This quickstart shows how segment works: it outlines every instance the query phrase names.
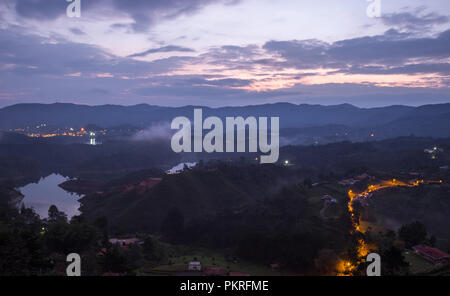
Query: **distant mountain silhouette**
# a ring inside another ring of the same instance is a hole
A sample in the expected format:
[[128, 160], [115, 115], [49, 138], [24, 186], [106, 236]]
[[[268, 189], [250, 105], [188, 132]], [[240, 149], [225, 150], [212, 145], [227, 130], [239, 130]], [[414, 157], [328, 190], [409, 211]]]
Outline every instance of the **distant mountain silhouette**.
[[[402, 135], [408, 135], [446, 137], [450, 136], [450, 104], [425, 105], [420, 107], [398, 106], [392, 106], [376, 108], [359, 108], [349, 104], [345, 104], [329, 106], [302, 104], [298, 105], [287, 103], [277, 103], [260, 105], [215, 108], [203, 107], [203, 117], [214, 115], [223, 118], [227, 116], [269, 116], [280, 116], [280, 128], [301, 129], [316, 127], [327, 127], [336, 125], [339, 131], [346, 127], [353, 131], [365, 131], [372, 130], [390, 137]], [[108, 105], [94, 106], [57, 103], [53, 104], [18, 104], [0, 109], [0, 129], [4, 130], [36, 125], [43, 123], [51, 126], [66, 127], [79, 127], [92, 124], [104, 127], [110, 127], [122, 125], [129, 125], [144, 128], [156, 123], [169, 122], [176, 116], [185, 116], [192, 119], [195, 106], [173, 107], [165, 107], [143, 104], [131, 106]]]

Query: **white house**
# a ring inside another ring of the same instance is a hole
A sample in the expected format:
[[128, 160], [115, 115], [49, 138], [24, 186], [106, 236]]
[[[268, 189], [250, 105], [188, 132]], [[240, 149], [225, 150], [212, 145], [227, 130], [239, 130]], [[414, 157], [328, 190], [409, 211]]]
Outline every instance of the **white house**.
[[201, 263], [199, 262], [190, 262], [189, 265], [188, 270], [191, 271], [201, 271]]

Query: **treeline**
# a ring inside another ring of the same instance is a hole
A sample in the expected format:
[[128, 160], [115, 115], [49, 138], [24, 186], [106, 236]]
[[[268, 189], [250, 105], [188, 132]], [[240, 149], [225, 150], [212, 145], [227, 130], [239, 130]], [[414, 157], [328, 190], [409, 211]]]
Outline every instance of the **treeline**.
[[[284, 185], [297, 181], [301, 176], [302, 172], [292, 171], [282, 166], [270, 165], [252, 165], [221, 162], [202, 164], [195, 168], [176, 175], [165, 175], [158, 185], [142, 193], [137, 188], [142, 176], [148, 177], [148, 170], [132, 174], [133, 178], [125, 177], [109, 183], [123, 186], [111, 187], [101, 194], [95, 193], [87, 195], [81, 199], [81, 210], [86, 218], [91, 219], [105, 215], [111, 222], [112, 229], [124, 228], [125, 231], [158, 232], [167, 212], [174, 207], [181, 209], [183, 214], [187, 220], [214, 215], [226, 211], [235, 211], [247, 205], [274, 194]], [[124, 180], [129, 180], [129, 184], [124, 184]], [[155, 177], [160, 175], [155, 172]]]
[[[440, 238], [447, 240], [450, 238], [450, 230], [448, 226], [450, 223], [449, 208], [450, 210], [450, 189], [448, 186], [435, 184], [436, 185], [422, 185], [411, 188], [392, 188], [379, 193], [375, 193], [374, 198], [371, 199], [371, 205], [370, 209], [373, 214], [367, 220], [389, 227], [396, 225], [402, 225], [415, 220], [419, 220], [426, 225], [429, 232]], [[389, 221], [390, 225], [384, 221]]]
[[[328, 173], [332, 172], [338, 174], [342, 174], [356, 168], [361, 168], [360, 172], [366, 170], [379, 171], [398, 172], [403, 170], [412, 170], [434, 168], [448, 164], [450, 160], [450, 139], [417, 138], [412, 136], [375, 142], [354, 143], [348, 142], [335, 143], [318, 146], [288, 146], [283, 148], [280, 153], [282, 159], [287, 159], [294, 165], [301, 168], [306, 168], [318, 170]], [[434, 147], [438, 147], [444, 149], [433, 158], [428, 153], [424, 153], [424, 149]]]
[[98, 146], [79, 144], [72, 144], [66, 145], [35, 143], [21, 144], [0, 144], [0, 179], [22, 179], [33, 177], [37, 174], [43, 176], [53, 173], [58, 173], [78, 177], [114, 178], [126, 175], [130, 171], [154, 167], [167, 168], [178, 163], [181, 156], [171, 151], [170, 144], [156, 141], [151, 142], [119, 141], [112, 141]]
[[[329, 265], [328, 272], [334, 272], [336, 265], [335, 258], [344, 258], [349, 257], [347, 251], [355, 247], [352, 242], [350, 231], [352, 227], [348, 213], [344, 208], [336, 219], [326, 220], [319, 217], [317, 209], [310, 201], [311, 193], [302, 183], [284, 187], [277, 194], [259, 201], [255, 204], [248, 205], [239, 211], [231, 212], [223, 212], [216, 216], [200, 217], [184, 224], [180, 223], [182, 214], [174, 209], [168, 214], [163, 225], [162, 232], [163, 238], [174, 243], [178, 242], [190, 244], [194, 244], [217, 249], [230, 249], [238, 257], [262, 265], [277, 264], [285, 269], [304, 274], [323, 274], [323, 267]], [[325, 259], [322, 254], [328, 251], [335, 255]], [[338, 207], [345, 208], [345, 203], [341, 203]], [[174, 220], [179, 222], [173, 225]], [[179, 216], [178, 220], [173, 218]]]
[[[38, 173], [42, 175], [53, 173], [59, 173], [80, 177], [113, 179], [125, 175], [129, 172], [147, 168], [158, 168], [167, 169], [183, 161], [218, 160], [257, 164], [259, 155], [254, 153], [237, 153], [233, 154], [225, 153], [187, 153], [177, 154], [172, 151], [168, 140], [139, 141], [109, 141], [97, 146], [78, 144], [70, 144], [66, 145], [37, 143], [32, 142], [0, 144], [0, 169], [0, 179], [21, 177]], [[283, 164], [287, 159], [292, 166], [306, 170], [322, 171], [325, 175], [331, 172], [341, 174], [356, 168], [369, 168], [373, 170], [406, 170], [414, 168], [423, 168], [447, 165], [450, 160], [450, 139], [419, 138], [411, 136], [381, 141], [358, 143], [344, 142], [322, 145], [298, 146], [289, 146], [281, 147], [280, 152], [279, 164]], [[430, 148], [435, 146], [445, 149], [433, 159], [422, 151], [426, 148]]]
[[0, 276], [65, 275], [67, 266], [66, 256], [71, 253], [78, 253], [81, 257], [81, 272], [83, 276], [111, 274], [118, 275], [135, 275], [138, 268], [142, 268], [145, 263], [154, 262], [167, 262], [171, 247], [164, 244], [154, 237], [146, 235], [140, 235], [143, 244], [132, 244], [125, 248], [118, 245], [113, 245], [108, 242], [108, 221], [104, 218], [97, 219], [92, 223], [87, 223], [81, 216], [74, 216], [68, 222], [66, 214], [60, 211], [54, 206], [49, 207], [48, 218], [42, 220], [32, 209], [23, 207], [19, 209], [10, 205], [0, 197]]
[[120, 234], [134, 232], [152, 233], [161, 237], [163, 241], [178, 245], [186, 245], [211, 249], [224, 250], [238, 258], [263, 265], [276, 264], [300, 273], [311, 274], [321, 274], [326, 264], [333, 264], [335, 258], [349, 257], [346, 251], [355, 247], [350, 235], [351, 222], [346, 206], [346, 197], [342, 194], [340, 203], [336, 206], [334, 219], [326, 220], [320, 217], [319, 213], [322, 203], [319, 196], [313, 192], [311, 181], [300, 181], [306, 176], [303, 172], [273, 165], [260, 166], [243, 164], [239, 165], [220, 162], [203, 165], [176, 175], [165, 176], [162, 182], [145, 194], [139, 195], [132, 191], [125, 193], [121, 191], [88, 195], [82, 199], [81, 211], [89, 221], [103, 215], [109, 218], [111, 232]]

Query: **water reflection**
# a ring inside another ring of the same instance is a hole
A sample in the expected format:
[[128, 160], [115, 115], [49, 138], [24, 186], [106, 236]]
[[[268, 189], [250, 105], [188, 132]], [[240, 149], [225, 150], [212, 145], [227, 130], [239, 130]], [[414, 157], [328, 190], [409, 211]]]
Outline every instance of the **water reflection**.
[[41, 218], [45, 218], [48, 217], [48, 210], [51, 205], [55, 205], [61, 211], [65, 212], [70, 220], [71, 216], [79, 215], [79, 211], [78, 209], [80, 205], [78, 200], [81, 196], [66, 191], [57, 186], [67, 180], [64, 176], [57, 174], [53, 174], [41, 179], [38, 183], [29, 184], [19, 189], [24, 196], [23, 202], [26, 207], [32, 207]]

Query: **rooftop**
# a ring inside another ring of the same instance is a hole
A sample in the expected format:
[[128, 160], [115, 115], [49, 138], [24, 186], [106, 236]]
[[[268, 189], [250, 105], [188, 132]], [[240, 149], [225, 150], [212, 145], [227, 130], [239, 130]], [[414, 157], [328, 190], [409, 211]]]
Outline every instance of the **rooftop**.
[[413, 247], [414, 251], [422, 253], [433, 258], [434, 259], [442, 259], [449, 258], [450, 260], [450, 255], [441, 250], [424, 245], [418, 245]]

